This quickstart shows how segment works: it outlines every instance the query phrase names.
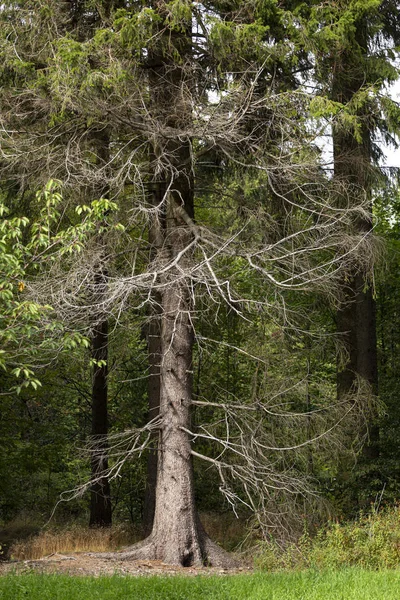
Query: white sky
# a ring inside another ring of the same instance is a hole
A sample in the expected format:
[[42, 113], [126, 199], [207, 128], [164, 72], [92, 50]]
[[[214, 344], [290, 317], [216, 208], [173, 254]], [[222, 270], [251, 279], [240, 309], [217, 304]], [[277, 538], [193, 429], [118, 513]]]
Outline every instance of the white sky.
[[[383, 167], [396, 167], [400, 168], [400, 148], [397, 149], [392, 146], [387, 146], [382, 140], [379, 144], [385, 156], [380, 161], [380, 165]], [[326, 135], [315, 141], [322, 150], [322, 155], [325, 160], [327, 165], [332, 165], [333, 157], [332, 139], [331, 135], [330, 128], [327, 128]], [[400, 80], [388, 89], [392, 98], [400, 104]], [[398, 137], [400, 146], [400, 134]]]
[[[389, 147], [382, 143], [381, 147], [386, 156], [386, 158], [381, 161], [382, 166], [389, 167], [400, 167], [400, 148], [396, 149], [392, 147]], [[397, 81], [389, 90], [391, 96], [395, 101], [400, 102], [400, 81]]]

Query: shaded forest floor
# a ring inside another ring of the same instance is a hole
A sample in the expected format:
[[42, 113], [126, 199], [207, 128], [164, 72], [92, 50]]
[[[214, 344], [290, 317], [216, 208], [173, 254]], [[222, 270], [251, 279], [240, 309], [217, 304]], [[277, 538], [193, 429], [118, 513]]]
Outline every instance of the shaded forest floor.
[[233, 569], [224, 569], [209, 567], [200, 568], [192, 567], [177, 567], [165, 564], [160, 561], [134, 561], [118, 560], [118, 555], [113, 560], [93, 556], [89, 556], [84, 553], [70, 553], [65, 555], [61, 554], [55, 554], [36, 560], [12, 561], [5, 561], [0, 563], [0, 576], [10, 573], [23, 574], [30, 572], [50, 574], [69, 574], [75, 576], [97, 576], [118, 574], [119, 575], [149, 576], [156, 575], [183, 575], [194, 576], [202, 574], [213, 575], [238, 574], [253, 571], [250, 567], [245, 566]]

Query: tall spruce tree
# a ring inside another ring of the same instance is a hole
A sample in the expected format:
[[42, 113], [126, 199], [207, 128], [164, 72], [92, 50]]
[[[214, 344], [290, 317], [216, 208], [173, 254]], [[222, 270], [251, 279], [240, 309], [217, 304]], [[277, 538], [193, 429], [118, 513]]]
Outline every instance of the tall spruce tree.
[[[155, 558], [182, 565], [230, 563], [224, 552], [206, 536], [196, 511], [192, 457], [208, 461], [221, 476], [221, 490], [230, 503], [240, 498], [268, 518], [273, 495], [305, 491], [296, 471], [275, 456], [300, 444], [278, 446], [264, 437], [264, 422], [279, 417], [257, 398], [238, 404], [195, 400], [192, 393], [193, 347], [202, 340], [196, 329], [198, 307], [212, 316], [223, 306], [248, 319], [278, 314], [288, 327], [287, 293], [316, 291], [339, 303], [341, 278], [368, 250], [368, 235], [348, 229], [365, 209], [364, 197], [357, 203], [350, 187], [341, 186], [341, 197], [349, 199], [345, 210], [337, 205], [337, 182], [326, 177], [319, 165], [313, 128], [307, 118], [312, 100], [305, 89], [287, 91], [287, 85], [275, 85], [278, 66], [299, 61], [292, 39], [270, 32], [267, 20], [298, 33], [297, 15], [277, 7], [277, 3], [161, 1], [149, 6], [138, 3], [80, 2], [71, 18], [70, 6], [51, 0], [15, 2], [8, 0], [1, 10], [4, 88], [0, 92], [1, 119], [0, 156], [3, 175], [15, 177], [23, 187], [33, 189], [54, 176], [64, 182], [64, 213], [90, 190], [93, 195], [102, 185], [117, 202], [126, 227], [118, 236], [105, 200], [78, 207], [74, 219], [84, 218], [62, 238], [56, 226], [48, 235], [50, 245], [69, 241], [61, 260], [43, 260], [43, 277], [30, 283], [31, 295], [50, 299], [59, 318], [87, 332], [105, 322], [105, 316], [117, 318], [124, 311], [157, 305], [160, 310], [160, 413], [145, 426], [111, 443], [110, 477], [118, 475], [125, 459], [141, 452], [156, 431], [158, 436], [157, 473], [154, 519], [150, 535], [125, 556]], [[194, 405], [219, 410], [215, 426], [194, 430], [190, 420]], [[92, 145], [94, 132], [107, 130], [110, 155], [106, 166]], [[211, 201], [218, 197], [221, 207], [216, 214], [205, 205], [195, 216], [195, 205], [204, 185]], [[200, 178], [199, 161], [222, 173], [219, 178]], [[194, 444], [202, 438], [216, 449], [205, 456]], [[264, 199], [279, 199], [282, 209], [277, 216]], [[97, 212], [103, 221], [101, 232], [86, 216]], [[107, 268], [99, 279], [99, 261], [107, 247]], [[252, 275], [261, 285], [247, 284]], [[83, 234], [71, 244], [77, 231]]]
[[[315, 42], [314, 50], [316, 61], [316, 78], [333, 104], [337, 117], [333, 120], [332, 131], [334, 177], [353, 187], [355, 195], [365, 196], [369, 206], [368, 213], [355, 220], [352, 229], [367, 234], [373, 230], [373, 198], [386, 176], [377, 163], [381, 154], [375, 139], [390, 137], [397, 129], [397, 106], [388, 96], [385, 86], [396, 80], [398, 73], [395, 63], [395, 49], [399, 39], [399, 32], [396, 16], [400, 10], [397, 2], [376, 0], [361, 3], [352, 2], [317, 4], [310, 9], [309, 22], [314, 30], [310, 37]], [[347, 274], [343, 281], [345, 303], [336, 314], [336, 327], [344, 348], [344, 359], [338, 360], [337, 391], [339, 401], [361, 388], [366, 396], [376, 396], [378, 392], [378, 374], [376, 328], [376, 315], [373, 276], [358, 269]], [[375, 415], [368, 423], [368, 441], [365, 447], [365, 458], [377, 458], [379, 451], [379, 431]]]

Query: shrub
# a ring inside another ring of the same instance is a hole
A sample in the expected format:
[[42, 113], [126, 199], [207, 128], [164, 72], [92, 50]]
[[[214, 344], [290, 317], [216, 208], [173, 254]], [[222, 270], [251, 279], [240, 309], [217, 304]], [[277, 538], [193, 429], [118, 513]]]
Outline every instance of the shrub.
[[374, 512], [367, 515], [361, 514], [357, 521], [346, 523], [331, 523], [312, 539], [305, 534], [297, 544], [290, 545], [283, 549], [272, 541], [260, 543], [256, 554], [255, 563], [258, 568], [265, 570], [294, 569], [302, 569], [312, 567], [320, 569], [356, 566], [368, 569], [380, 569], [400, 567], [400, 507], [392, 507], [378, 513]]

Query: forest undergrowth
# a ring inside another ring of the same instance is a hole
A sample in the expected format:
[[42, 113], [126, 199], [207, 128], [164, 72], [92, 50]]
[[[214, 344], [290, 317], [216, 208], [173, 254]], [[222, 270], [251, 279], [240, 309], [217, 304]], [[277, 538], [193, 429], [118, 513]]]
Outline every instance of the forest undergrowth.
[[361, 513], [356, 520], [344, 522], [333, 521], [318, 531], [316, 535], [312, 537], [306, 533], [302, 536], [296, 544], [291, 544], [284, 548], [280, 547], [272, 540], [259, 542], [254, 560], [257, 568], [268, 571], [283, 570], [301, 570], [311, 568], [319, 570], [355, 567], [370, 570], [396, 569], [400, 567], [400, 510], [398, 505], [378, 511], [372, 511], [368, 513]]
[[[50, 523], [47, 527], [40, 528], [32, 523], [16, 519], [0, 529], [0, 546], [3, 545], [6, 554], [5, 558], [18, 561], [27, 560], [37, 560], [52, 554], [83, 552], [113, 552], [138, 541], [143, 537], [141, 529], [128, 523], [115, 524], [111, 527], [88, 527], [78, 523], [74, 524], [69, 523], [59, 524]], [[238, 519], [231, 513], [220, 514], [208, 512], [201, 514], [201, 520], [205, 528], [221, 546], [230, 551], [240, 548], [247, 535], [244, 521]]]
[[[306, 532], [296, 543], [291, 543], [283, 547], [272, 538], [265, 540], [257, 539], [257, 534], [246, 528], [244, 522], [228, 514], [222, 515], [207, 513], [202, 515], [203, 524], [221, 546], [230, 551], [234, 551], [247, 565], [251, 564], [259, 571], [300, 571], [310, 569], [322, 570], [353, 567], [370, 570], [396, 569], [400, 567], [400, 506], [391, 506], [378, 511], [362, 513], [353, 521], [332, 521], [313, 536]], [[22, 561], [37, 560], [53, 554], [63, 554], [85, 552], [107, 552], [116, 551], [140, 539], [140, 530], [129, 525], [120, 524], [109, 528], [89, 528], [82, 525], [51, 526], [29, 535], [30, 529], [15, 529], [14, 535], [20, 535], [20, 539], [14, 539], [8, 550], [8, 556], [11, 560]]]

